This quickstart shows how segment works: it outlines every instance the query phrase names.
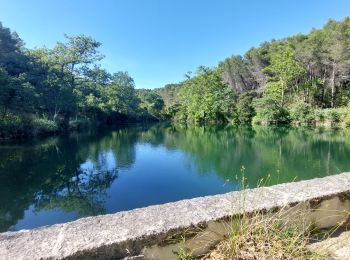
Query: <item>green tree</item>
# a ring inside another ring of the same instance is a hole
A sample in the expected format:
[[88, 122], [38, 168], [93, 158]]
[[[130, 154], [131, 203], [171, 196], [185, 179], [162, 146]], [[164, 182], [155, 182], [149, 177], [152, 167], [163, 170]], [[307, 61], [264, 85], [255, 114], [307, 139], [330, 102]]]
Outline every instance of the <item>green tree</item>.
[[179, 98], [180, 102], [183, 107], [182, 111], [187, 118], [187, 121], [195, 123], [203, 123], [226, 122], [230, 121], [234, 111], [234, 105], [235, 95], [233, 91], [223, 80], [221, 76], [221, 72], [218, 70], [200, 67], [197, 72], [196, 76], [185, 81], [179, 93]]
[[295, 59], [295, 55], [293, 50], [290, 45], [281, 44], [277, 46], [276, 50], [271, 54], [270, 65], [265, 68], [265, 71], [270, 74], [269, 82], [278, 82], [280, 87], [280, 102], [282, 108], [285, 103], [285, 93], [294, 85], [298, 84], [298, 79], [305, 74], [305, 70], [299, 62]]
[[164, 107], [164, 101], [162, 97], [154, 91], [152, 90], [142, 89], [137, 91], [137, 95], [140, 100], [140, 108], [146, 111], [153, 117], [157, 119], [161, 119], [162, 117], [162, 111]]
[[289, 124], [290, 122], [290, 117], [289, 113], [281, 104], [280, 100], [272, 97], [267, 96], [259, 99], [256, 99], [255, 102], [256, 115], [253, 119], [253, 122], [257, 124], [263, 124], [267, 125], [276, 124]]
[[135, 84], [133, 79], [129, 76], [127, 72], [117, 72], [112, 75], [110, 83], [102, 89], [104, 100], [105, 105], [107, 110], [118, 113], [123, 114], [128, 114], [130, 115], [135, 114], [139, 101], [136, 95], [135, 88]]
[[253, 100], [257, 94], [248, 92], [241, 95], [240, 94], [237, 104], [237, 109], [238, 119], [240, 123], [245, 124], [249, 124], [251, 123], [253, 118], [256, 114], [255, 109], [253, 105]]

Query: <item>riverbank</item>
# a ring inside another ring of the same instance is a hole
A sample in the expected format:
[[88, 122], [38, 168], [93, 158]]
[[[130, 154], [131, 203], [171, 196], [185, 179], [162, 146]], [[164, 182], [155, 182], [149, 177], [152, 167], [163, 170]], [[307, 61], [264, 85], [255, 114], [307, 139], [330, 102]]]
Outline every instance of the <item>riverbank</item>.
[[111, 128], [119, 125], [134, 124], [138, 124], [142, 123], [146, 124], [159, 122], [158, 119], [149, 115], [143, 115], [139, 117], [132, 117], [124, 115], [115, 115], [112, 117], [106, 117], [102, 120], [83, 118], [71, 119], [66, 122], [62, 119], [54, 120], [33, 115], [19, 116], [8, 113], [0, 116], [0, 141], [9, 140], [23, 140], [23, 141], [35, 138], [41, 138], [53, 136], [66, 135], [74, 133], [85, 132], [91, 130], [102, 128]]
[[[88, 118], [82, 119], [73, 119], [65, 123], [61, 120], [56, 121], [44, 118], [33, 116], [20, 117], [12, 114], [8, 114], [0, 116], [0, 140], [24, 140], [61, 135], [65, 135], [76, 132], [81, 132], [106, 127], [106, 128], [126, 124], [146, 124], [160, 122], [171, 123], [188, 127], [197, 127], [197, 125], [168, 121], [170, 120], [161, 120], [150, 115], [143, 115], [139, 117], [129, 117], [125, 115], [114, 116], [113, 118], [106, 118], [102, 121], [94, 120]], [[262, 125], [275, 127], [279, 125], [285, 127], [305, 127], [331, 129], [347, 129], [350, 125], [350, 113], [348, 108], [344, 108], [326, 109], [319, 109], [310, 111], [306, 113], [296, 115], [292, 113], [293, 116], [289, 119], [288, 123], [280, 124], [276, 121], [253, 120], [253, 124], [237, 124], [237, 122], [232, 122], [228, 124], [203, 124], [209, 127], [216, 126], [220, 127], [227, 126], [234, 126], [251, 127], [255, 125]]]

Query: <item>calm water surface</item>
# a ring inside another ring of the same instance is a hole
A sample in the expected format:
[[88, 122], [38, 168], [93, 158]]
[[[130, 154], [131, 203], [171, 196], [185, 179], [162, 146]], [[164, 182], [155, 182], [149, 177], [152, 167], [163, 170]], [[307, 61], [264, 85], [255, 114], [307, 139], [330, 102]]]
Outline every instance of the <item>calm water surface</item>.
[[0, 144], [0, 231], [29, 229], [45, 225], [70, 221], [81, 217], [109, 213], [200, 196], [222, 193], [242, 188], [239, 179], [242, 173], [242, 165], [250, 186], [256, 185], [260, 179], [270, 175], [268, 185], [278, 183], [324, 176], [350, 170], [350, 132], [346, 130], [298, 129], [258, 127], [250, 128], [216, 127], [186, 128], [160, 124], [148, 126], [130, 126], [98, 133], [47, 139], [43, 141], [20, 144]]

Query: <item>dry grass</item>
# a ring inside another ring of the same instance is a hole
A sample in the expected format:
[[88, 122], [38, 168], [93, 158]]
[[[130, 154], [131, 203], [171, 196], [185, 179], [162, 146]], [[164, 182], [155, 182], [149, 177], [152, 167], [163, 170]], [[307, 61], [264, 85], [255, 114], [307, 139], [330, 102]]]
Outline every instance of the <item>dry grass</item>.
[[[310, 241], [314, 241], [320, 232], [307, 216], [312, 210], [301, 205], [292, 207], [286, 207], [273, 212], [258, 212], [251, 214], [246, 214], [232, 218], [229, 222], [229, 228], [226, 238], [220, 242], [207, 254], [203, 256], [193, 256], [190, 251], [186, 249], [184, 240], [178, 252], [177, 259], [184, 260], [200, 259], [205, 260], [224, 260], [235, 259], [239, 260], [268, 259], [278, 260], [293, 259], [304, 260], [315, 259], [325, 259], [325, 256], [311, 251], [308, 247]], [[331, 233], [327, 232], [323, 234], [321, 239], [328, 237]]]
[[237, 259], [241, 260], [260, 259], [324, 259], [323, 256], [310, 251], [307, 246], [312, 236], [314, 229], [312, 225], [306, 223], [296, 222], [294, 218], [290, 219], [286, 212], [281, 211], [267, 214], [258, 213], [253, 216], [249, 217], [244, 216], [239, 219], [232, 220], [232, 230], [228, 237], [217, 245], [215, 249], [201, 259]]
[[[327, 255], [327, 251], [317, 252], [311, 251], [309, 245], [313, 242], [322, 241], [333, 235], [341, 227], [349, 226], [350, 211], [341, 211], [331, 208], [321, 209], [316, 209], [308, 203], [301, 203], [294, 206], [286, 206], [278, 209], [265, 212], [244, 213], [243, 215], [233, 217], [228, 223], [227, 236], [214, 247], [210, 252], [205, 255], [193, 257], [190, 250], [186, 248], [185, 239], [179, 249], [178, 259], [183, 260], [201, 259], [202, 260], [290, 260], [308, 260], [325, 259]], [[327, 230], [320, 230], [316, 227], [322, 222], [334, 218], [339, 220], [338, 224]], [[237, 202], [244, 210], [246, 202], [244, 193], [243, 191], [241, 200]], [[244, 176], [244, 167], [242, 167], [242, 187], [246, 188], [246, 180]], [[258, 183], [258, 187], [265, 186], [266, 182], [262, 180]]]

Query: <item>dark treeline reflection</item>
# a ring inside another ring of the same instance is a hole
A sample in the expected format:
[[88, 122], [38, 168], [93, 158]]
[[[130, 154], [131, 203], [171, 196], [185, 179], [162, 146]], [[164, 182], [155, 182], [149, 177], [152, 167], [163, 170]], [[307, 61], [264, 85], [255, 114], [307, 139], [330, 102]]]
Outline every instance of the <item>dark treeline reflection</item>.
[[[137, 139], [137, 131], [117, 130], [104, 135], [88, 136], [78, 136], [70, 138], [54, 138], [35, 145], [4, 145], [0, 147], [0, 231], [6, 230], [17, 222], [17, 220], [23, 218], [24, 210], [33, 204], [37, 212], [43, 209], [60, 208], [67, 212], [76, 211], [79, 217], [101, 214], [105, 213], [103, 206], [106, 196], [105, 191], [118, 177], [117, 166], [108, 164], [115, 159], [119, 168], [126, 168], [131, 166], [135, 160], [135, 153], [134, 146]], [[109, 154], [116, 158], [108, 158]]]
[[[184, 163], [193, 165], [198, 176], [214, 173], [224, 182], [239, 182], [242, 166], [245, 168], [244, 172], [250, 186], [256, 185], [260, 179], [271, 175], [267, 184], [318, 177], [350, 170], [350, 131], [344, 130], [300, 129], [264, 127], [245, 128], [225, 127], [200, 127], [188, 128], [171, 125], [159, 124], [148, 126], [131, 126], [95, 134], [78, 135], [64, 138], [53, 138], [37, 143], [0, 145], [0, 231], [6, 231], [24, 217], [25, 210], [32, 206], [35, 212], [53, 209], [59, 209], [65, 212], [75, 212], [79, 217], [107, 213], [104, 206], [107, 200], [113, 201], [113, 197], [109, 197], [106, 191], [114, 182], [118, 182], [118, 172], [122, 170], [127, 172], [138, 160], [137, 145], [149, 145], [154, 148], [161, 147], [171, 151], [178, 151], [184, 155]], [[157, 165], [157, 157], [149, 161], [143, 161], [144, 164]], [[137, 190], [130, 190], [130, 193], [137, 193]], [[147, 190], [147, 182], [143, 188]], [[147, 171], [141, 174], [148, 175]], [[153, 171], [157, 172], [157, 166]]]

